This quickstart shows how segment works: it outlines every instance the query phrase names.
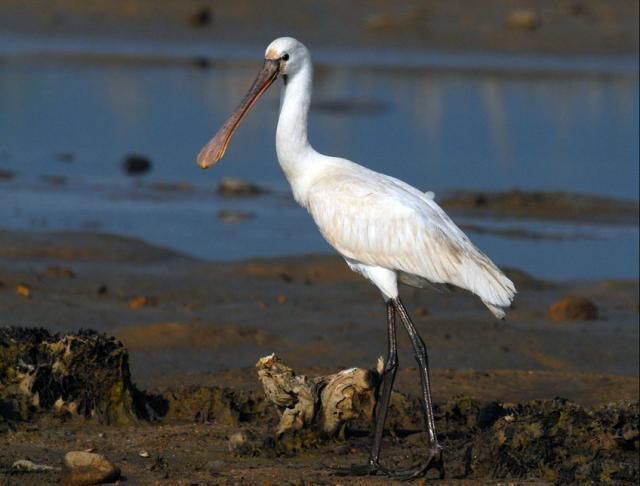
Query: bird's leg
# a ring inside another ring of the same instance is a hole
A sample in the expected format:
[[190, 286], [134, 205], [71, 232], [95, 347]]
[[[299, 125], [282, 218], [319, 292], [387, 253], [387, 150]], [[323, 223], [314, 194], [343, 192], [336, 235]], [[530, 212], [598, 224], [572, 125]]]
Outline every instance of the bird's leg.
[[[444, 464], [442, 454], [442, 448], [438, 443], [435, 426], [429, 372], [428, 359], [426, 346], [416, 329], [399, 297], [391, 300], [405, 327], [413, 345], [416, 359], [418, 363], [421, 379], [421, 383], [422, 397], [425, 410], [425, 420], [429, 444], [428, 459], [422, 464], [409, 470], [405, 471], [407, 479], [424, 475], [428, 470], [433, 468], [438, 469], [441, 479], [444, 478]], [[396, 475], [402, 475], [402, 472], [397, 472]]]
[[379, 397], [376, 408], [376, 416], [374, 438], [372, 449], [368, 460], [365, 465], [355, 465], [348, 468], [342, 468], [334, 469], [334, 472], [339, 475], [369, 475], [379, 473], [387, 474], [387, 471], [379, 464], [379, 459], [385, 422], [390, 402], [391, 394], [398, 366], [395, 313], [395, 307], [390, 299], [387, 303], [387, 337], [388, 341], [387, 356], [382, 374], [381, 384], [379, 390]]
[[389, 407], [392, 390], [398, 366], [396, 333], [395, 310], [393, 305], [390, 300], [387, 304], [387, 334], [388, 340], [387, 357], [384, 364], [378, 402], [376, 409], [376, 419], [374, 437], [374, 441], [368, 462], [372, 466], [379, 466], [379, 459], [384, 427]]

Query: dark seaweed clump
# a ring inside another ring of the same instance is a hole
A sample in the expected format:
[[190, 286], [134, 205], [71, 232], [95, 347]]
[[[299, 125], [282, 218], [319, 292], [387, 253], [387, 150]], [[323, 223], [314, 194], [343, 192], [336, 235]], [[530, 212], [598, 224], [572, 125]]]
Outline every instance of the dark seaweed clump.
[[122, 425], [134, 423], [141, 419], [153, 418], [162, 407], [157, 398], [138, 390], [131, 380], [126, 349], [117, 339], [89, 330], [81, 330], [77, 333], [64, 335], [52, 334], [44, 328], [0, 328], [0, 418], [12, 422], [29, 421], [51, 414], [58, 418], [95, 418], [101, 423]]
[[499, 479], [542, 480], [559, 484], [612, 482], [637, 483], [640, 476], [640, 456], [639, 411], [637, 402], [611, 403], [595, 409], [588, 409], [562, 398], [509, 406], [494, 402], [482, 405], [467, 397], [447, 402], [439, 411], [443, 430], [450, 439], [443, 439], [464, 455], [464, 470], [459, 476], [469, 478], [478, 477]]

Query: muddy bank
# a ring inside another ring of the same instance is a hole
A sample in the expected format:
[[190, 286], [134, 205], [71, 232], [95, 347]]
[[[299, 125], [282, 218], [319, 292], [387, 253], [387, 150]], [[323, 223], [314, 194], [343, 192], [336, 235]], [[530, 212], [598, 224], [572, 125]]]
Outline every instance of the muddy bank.
[[261, 2], [201, 1], [194, 2], [164, 1], [160, 5], [144, 0], [109, 3], [94, 1], [77, 2], [66, 0], [52, 2], [3, 0], [0, 4], [0, 29], [5, 32], [42, 38], [84, 38], [98, 44], [100, 40], [125, 40], [132, 43], [161, 39], [167, 44], [173, 44], [188, 52], [186, 45], [208, 45], [213, 56], [220, 57], [219, 46], [231, 42], [263, 46], [267, 40], [286, 34], [303, 39], [311, 47], [342, 49], [346, 46], [389, 50], [401, 47], [403, 51], [444, 49], [455, 50], [568, 54], [602, 54], [636, 53], [638, 49], [638, 3], [633, 1], [605, 2], [597, 0], [583, 0], [576, 2], [549, 2], [532, 0], [515, 4], [507, 0], [493, 0], [488, 3], [453, 3], [442, 0], [427, 0], [398, 3], [389, 1], [367, 2], [342, 2], [284, 1], [276, 9], [265, 7]]
[[[0, 306], [4, 325], [23, 325], [26, 321], [58, 333], [86, 327], [121, 338], [130, 351], [133, 373], [145, 382], [166, 381], [168, 376], [189, 380], [189, 375], [252, 367], [256, 358], [275, 351], [294, 368], [370, 365], [385, 351], [384, 307], [376, 290], [362, 278], [350, 271], [340, 258], [332, 256], [310, 256], [253, 260], [227, 263], [204, 262], [132, 239], [87, 233], [0, 232]], [[404, 287], [401, 293], [429, 347], [436, 369], [475, 370], [514, 370], [635, 376], [638, 371], [637, 337], [638, 281], [551, 282], [537, 279], [521, 271], [506, 269], [520, 292], [506, 322], [495, 322], [476, 298], [463, 291], [441, 294]], [[568, 296], [589, 299], [597, 308], [597, 320], [555, 321], [548, 316], [550, 307]], [[414, 367], [410, 344], [401, 334], [401, 367]]]
[[[349, 366], [372, 368], [385, 348], [384, 307], [375, 290], [336, 257], [311, 256], [224, 263], [204, 262], [132, 239], [89, 233], [0, 232], [0, 306], [3, 325], [46, 327], [48, 334], [91, 328], [117, 338], [103, 341], [105, 356], [127, 356], [131, 379], [127, 382], [124, 368], [111, 376], [139, 391], [112, 395], [116, 397], [161, 397], [147, 403], [156, 414], [152, 421], [148, 406], [133, 408], [133, 414], [106, 414], [102, 417], [136, 417], [123, 426], [99, 417], [112, 408], [75, 406], [84, 403], [67, 397], [57, 415], [34, 413], [33, 400], [10, 402], [19, 412], [3, 422], [0, 438], [0, 466], [9, 483], [38, 484], [57, 481], [60, 472], [17, 473], [9, 470], [14, 461], [26, 458], [40, 464], [59, 465], [66, 451], [91, 449], [107, 456], [132, 483], [146, 480], [208, 482], [223, 484], [295, 481], [335, 482], [322, 465], [364, 462], [369, 447], [368, 424], [353, 423], [344, 438], [305, 442], [300, 438], [276, 447], [271, 438], [280, 418], [265, 400], [254, 366], [256, 359], [275, 351], [298, 372], [312, 376], [327, 375]], [[638, 281], [555, 282], [540, 280], [518, 270], [506, 269], [520, 291], [506, 322], [495, 322], [473, 297], [463, 292], [441, 294], [402, 289], [406, 303], [429, 347], [438, 421], [448, 453], [451, 477], [496, 481], [500, 478], [525, 478], [558, 482], [638, 477], [633, 431], [624, 425], [637, 420], [637, 406], [613, 402], [638, 399]], [[400, 334], [400, 363], [390, 435], [385, 444], [390, 466], [418, 461], [423, 443], [417, 397], [419, 380], [408, 341]], [[552, 320], [548, 309], [569, 295], [590, 300], [598, 310], [594, 320]], [[228, 438], [240, 430], [250, 429], [260, 445], [255, 456], [232, 456], [228, 450]], [[593, 432], [596, 442], [575, 441], [563, 432], [565, 426]], [[84, 410], [92, 418], [70, 419], [69, 410]], [[489, 409], [497, 414], [481, 428], [478, 421]], [[57, 398], [43, 396], [41, 404], [55, 405]], [[64, 357], [64, 347], [48, 346], [55, 351]], [[20, 373], [32, 372], [27, 359]], [[81, 390], [85, 386], [66, 386], [64, 390]], [[571, 402], [551, 400], [559, 395]]]
[[448, 210], [452, 210], [465, 215], [474, 215], [517, 218], [529, 218], [551, 220], [572, 221], [590, 223], [617, 223], [637, 225], [639, 214], [638, 202], [636, 201], [565, 192], [553, 192], [512, 190], [507, 192], [478, 192], [462, 191], [444, 195], [441, 201], [442, 206]]
[[[252, 484], [266, 477], [277, 482], [298, 478], [303, 469], [306, 481], [337, 481], [323, 465], [327, 462], [343, 465], [365, 460], [372, 414], [366, 403], [357, 406], [367, 408], [368, 413], [351, 415], [344, 427], [316, 429], [313, 425], [298, 427], [283, 435], [274, 433], [280, 413], [264, 393], [205, 386], [158, 390], [151, 394], [139, 391], [129, 378], [127, 353], [116, 340], [85, 331], [76, 335], [54, 336], [41, 329], [1, 328], [3, 368], [0, 374], [0, 441], [10, 446], [0, 450], [0, 463], [7, 480], [15, 479], [27, 483], [56, 483], [61, 472], [55, 469], [66, 450], [92, 443], [90, 448], [113, 458], [128, 481], [147, 479], [174, 481], [211, 481], [229, 484], [242, 478]], [[535, 480], [558, 484], [611, 481], [633, 485], [639, 478], [638, 402], [612, 402], [589, 409], [561, 398], [517, 404], [498, 401], [484, 402], [460, 396], [438, 404], [435, 411], [441, 440], [445, 445], [448, 477], [463, 480]], [[393, 394], [385, 452], [386, 463], [400, 468], [420, 461], [423, 447], [421, 401], [401, 393]], [[86, 379], [88, 366], [93, 376], [117, 377], [96, 381], [99, 387], [116, 383], [118, 392], [92, 393], [93, 389], [72, 386]], [[11, 465], [24, 457], [35, 458], [50, 469], [31, 472], [17, 472]], [[93, 351], [106, 345], [116, 349], [117, 360], [95, 360]], [[21, 416], [10, 409], [12, 404], [21, 399], [30, 401], [31, 415]], [[101, 412], [117, 408], [133, 428], [114, 427], [113, 414]], [[151, 418], [145, 411], [152, 407], [156, 412]], [[61, 395], [55, 402], [45, 397]], [[76, 431], [70, 424], [82, 425]]]

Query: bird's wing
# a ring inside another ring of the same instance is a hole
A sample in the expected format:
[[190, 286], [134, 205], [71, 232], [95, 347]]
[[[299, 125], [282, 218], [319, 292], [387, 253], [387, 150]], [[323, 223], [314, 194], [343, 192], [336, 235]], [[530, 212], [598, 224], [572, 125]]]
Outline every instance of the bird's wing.
[[514, 285], [493, 263], [490, 259], [474, 246], [465, 234], [457, 227], [432, 198], [400, 180], [362, 168], [357, 170], [338, 171], [320, 178], [310, 187], [308, 199], [308, 208], [324, 237], [344, 256], [371, 266], [379, 266], [422, 278], [437, 284], [452, 284], [475, 293], [500, 317], [504, 314], [500, 308], [509, 305], [515, 293]]

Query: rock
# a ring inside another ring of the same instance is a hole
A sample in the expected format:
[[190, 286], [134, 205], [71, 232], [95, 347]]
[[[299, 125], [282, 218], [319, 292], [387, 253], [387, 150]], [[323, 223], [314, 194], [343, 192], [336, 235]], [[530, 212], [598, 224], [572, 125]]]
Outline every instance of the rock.
[[60, 152], [55, 155], [56, 160], [60, 162], [67, 163], [72, 163], [75, 159], [75, 155], [71, 152]]
[[252, 196], [262, 194], [268, 192], [263, 188], [249, 182], [234, 178], [223, 178], [218, 186], [217, 191], [220, 195], [227, 196]]
[[240, 430], [230, 436], [228, 443], [229, 452], [234, 455], [243, 456], [256, 455], [262, 448], [263, 442], [255, 433], [250, 430]]
[[138, 309], [144, 307], [158, 306], [158, 302], [157, 298], [149, 296], [139, 296], [133, 298], [129, 300], [128, 304], [129, 308], [134, 309]]
[[37, 464], [29, 460], [24, 459], [15, 461], [10, 468], [15, 471], [27, 472], [31, 472], [50, 471], [59, 470], [60, 468], [55, 467], [47, 465]]
[[4, 169], [0, 169], [0, 180], [8, 180], [13, 178], [14, 177], [14, 173], [10, 171]]
[[89, 485], [115, 481], [119, 479], [120, 475], [120, 469], [110, 462], [107, 458], [100, 454], [78, 451], [71, 451], [66, 454], [63, 461], [64, 467], [66, 472], [62, 479], [63, 484], [70, 485]]
[[151, 161], [146, 157], [142, 155], [136, 154], [127, 155], [123, 161], [123, 167], [126, 172], [130, 175], [141, 175], [146, 173], [150, 171], [152, 167]]
[[598, 319], [598, 308], [593, 302], [588, 299], [580, 297], [566, 297], [561, 300], [551, 305], [548, 311], [548, 317], [555, 321], [593, 320]]
[[143, 458], [149, 458], [150, 456], [149, 452], [145, 451], [147, 450], [141, 450], [138, 455]]
[[32, 297], [32, 290], [31, 286], [25, 283], [21, 283], [16, 286], [16, 292], [23, 297], [28, 299]]
[[251, 212], [238, 211], [228, 210], [220, 210], [217, 215], [218, 219], [225, 223], [236, 223], [248, 220], [254, 218], [255, 214]]
[[427, 316], [429, 313], [427, 308], [422, 306], [420, 306], [416, 308], [415, 311], [416, 316], [421, 316], [419, 317]]
[[202, 56], [197, 56], [192, 59], [193, 64], [197, 67], [203, 69], [207, 69], [211, 67], [212, 66], [212, 62], [209, 58]]
[[427, 13], [424, 8], [418, 8], [399, 14], [383, 13], [373, 14], [365, 18], [362, 24], [363, 30], [372, 32], [381, 33], [399, 32], [407, 30], [424, 30], [426, 27]]
[[60, 175], [50, 174], [46, 174], [39, 177], [45, 183], [49, 185], [54, 186], [60, 187], [66, 185], [68, 181], [67, 177]]
[[176, 182], [152, 182], [146, 186], [154, 190], [170, 192], [181, 192], [190, 191], [194, 188], [192, 183], [184, 181], [180, 181]]
[[75, 273], [72, 269], [68, 267], [52, 266], [45, 266], [40, 274], [43, 276], [50, 277], [75, 278]]
[[189, 18], [189, 24], [194, 27], [199, 28], [208, 26], [212, 23], [213, 19], [213, 13], [209, 7], [202, 7]]
[[538, 15], [533, 10], [525, 9], [516, 9], [509, 13], [506, 19], [506, 24], [509, 28], [532, 31], [540, 27], [540, 20]]

